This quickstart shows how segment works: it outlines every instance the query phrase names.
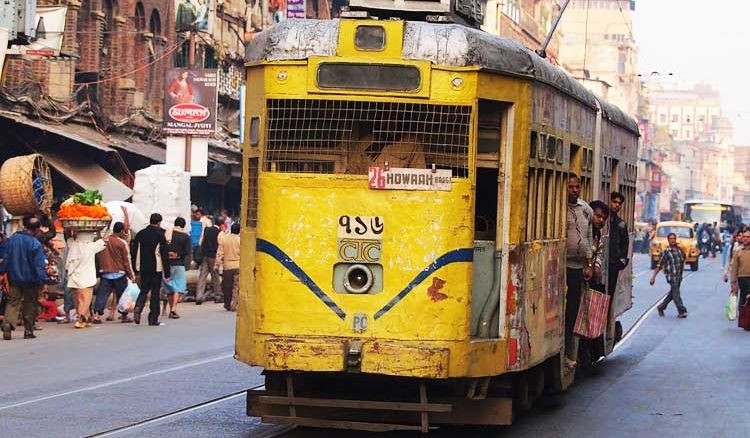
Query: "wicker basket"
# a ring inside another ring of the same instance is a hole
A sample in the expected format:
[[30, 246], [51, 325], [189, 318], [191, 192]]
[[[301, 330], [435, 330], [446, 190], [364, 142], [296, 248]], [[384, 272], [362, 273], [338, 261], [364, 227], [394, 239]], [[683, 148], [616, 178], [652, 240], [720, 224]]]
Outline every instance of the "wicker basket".
[[34, 214], [40, 211], [49, 213], [53, 200], [53, 191], [49, 167], [41, 155], [37, 154], [19, 156], [6, 160], [0, 169], [0, 197], [9, 213], [16, 215]]
[[77, 232], [99, 232], [108, 227], [111, 222], [111, 219], [100, 219], [78, 218], [65, 218], [59, 220], [65, 230], [73, 230]]

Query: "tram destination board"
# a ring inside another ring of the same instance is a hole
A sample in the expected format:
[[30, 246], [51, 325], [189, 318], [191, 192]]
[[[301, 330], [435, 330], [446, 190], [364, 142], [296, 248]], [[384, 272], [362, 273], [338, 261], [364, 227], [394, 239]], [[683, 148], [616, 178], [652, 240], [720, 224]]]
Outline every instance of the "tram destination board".
[[449, 169], [424, 169], [402, 168], [389, 168], [377, 167], [369, 167], [368, 174], [369, 188], [377, 190], [412, 190], [435, 191], [451, 191], [451, 185], [452, 171]]

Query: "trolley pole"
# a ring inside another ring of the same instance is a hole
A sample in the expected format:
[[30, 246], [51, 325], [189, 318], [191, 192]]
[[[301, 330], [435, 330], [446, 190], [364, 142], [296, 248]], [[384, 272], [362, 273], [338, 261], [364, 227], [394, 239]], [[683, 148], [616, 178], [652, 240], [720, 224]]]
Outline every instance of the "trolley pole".
[[545, 40], [541, 48], [535, 52], [542, 58], [546, 58], [546, 51], [550, 43], [554, 33], [567, 7], [571, 0], [565, 0], [565, 2], [562, 6], [559, 14], [556, 18], [552, 26], [549, 31]]

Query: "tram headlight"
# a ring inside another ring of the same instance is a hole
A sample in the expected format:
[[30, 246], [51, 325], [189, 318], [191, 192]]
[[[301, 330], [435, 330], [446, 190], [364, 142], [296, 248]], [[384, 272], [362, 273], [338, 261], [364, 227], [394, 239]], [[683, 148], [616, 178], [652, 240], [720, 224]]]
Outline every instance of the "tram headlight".
[[288, 77], [288, 73], [284, 70], [280, 70], [279, 72], [278, 70], [277, 77], [278, 81], [282, 82], [286, 81]]
[[350, 266], [349, 266], [345, 273], [343, 281], [344, 288], [350, 293], [357, 294], [367, 293], [373, 285], [373, 274], [371, 270], [368, 266], [361, 264], [355, 264]]
[[454, 89], [458, 89], [462, 88], [464, 84], [464, 80], [462, 78], [458, 77], [454, 77], [451, 81], [451, 85]]

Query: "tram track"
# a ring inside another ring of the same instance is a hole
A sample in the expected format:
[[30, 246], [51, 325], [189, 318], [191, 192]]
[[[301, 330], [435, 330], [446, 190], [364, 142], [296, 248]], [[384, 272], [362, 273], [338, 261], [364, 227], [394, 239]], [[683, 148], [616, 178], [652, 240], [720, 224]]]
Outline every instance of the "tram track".
[[238, 398], [242, 397], [250, 390], [263, 389], [265, 385], [261, 384], [256, 386], [231, 393], [223, 396], [208, 400], [159, 415], [145, 419], [129, 423], [129, 424], [110, 429], [85, 436], [84, 438], [103, 438], [131, 431], [158, 423], [203, 409], [207, 408]]

